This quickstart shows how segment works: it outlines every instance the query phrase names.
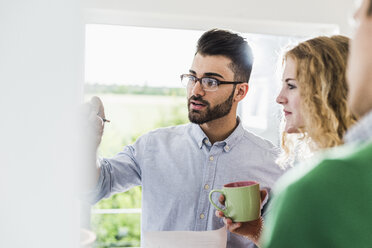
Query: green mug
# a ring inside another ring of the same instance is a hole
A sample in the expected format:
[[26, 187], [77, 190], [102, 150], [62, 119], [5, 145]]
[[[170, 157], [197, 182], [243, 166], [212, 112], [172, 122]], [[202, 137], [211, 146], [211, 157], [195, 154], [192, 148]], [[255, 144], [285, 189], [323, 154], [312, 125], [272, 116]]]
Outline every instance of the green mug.
[[[235, 222], [244, 222], [256, 220], [260, 217], [260, 207], [261, 205], [260, 188], [258, 183], [253, 181], [243, 181], [241, 182], [237, 182], [226, 184], [224, 186], [221, 190], [215, 189], [210, 192], [209, 196], [209, 200], [214, 207], [219, 210], [223, 212], [225, 216], [231, 219]], [[220, 208], [213, 202], [212, 197], [212, 193], [218, 192], [224, 195], [225, 199], [225, 209]]]

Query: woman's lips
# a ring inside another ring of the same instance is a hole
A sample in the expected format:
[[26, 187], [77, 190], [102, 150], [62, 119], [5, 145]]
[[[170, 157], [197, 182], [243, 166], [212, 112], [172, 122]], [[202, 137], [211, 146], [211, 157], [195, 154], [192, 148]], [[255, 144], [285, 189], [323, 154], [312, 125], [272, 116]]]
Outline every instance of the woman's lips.
[[285, 116], [288, 116], [289, 115], [293, 113], [285, 110], [284, 111]]

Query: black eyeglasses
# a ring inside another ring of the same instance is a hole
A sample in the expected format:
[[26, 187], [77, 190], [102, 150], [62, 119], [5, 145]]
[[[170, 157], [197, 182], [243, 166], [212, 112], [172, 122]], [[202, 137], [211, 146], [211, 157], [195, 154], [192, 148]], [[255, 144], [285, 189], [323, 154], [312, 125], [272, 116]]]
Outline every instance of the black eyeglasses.
[[200, 82], [203, 90], [206, 91], [215, 91], [217, 90], [219, 85], [222, 84], [239, 84], [244, 82], [240, 82], [222, 81], [218, 80], [214, 78], [207, 77], [203, 77], [199, 78], [193, 75], [189, 74], [183, 74], [179, 77], [181, 77], [181, 82], [184, 87], [194, 87], [194, 86], [198, 80]]

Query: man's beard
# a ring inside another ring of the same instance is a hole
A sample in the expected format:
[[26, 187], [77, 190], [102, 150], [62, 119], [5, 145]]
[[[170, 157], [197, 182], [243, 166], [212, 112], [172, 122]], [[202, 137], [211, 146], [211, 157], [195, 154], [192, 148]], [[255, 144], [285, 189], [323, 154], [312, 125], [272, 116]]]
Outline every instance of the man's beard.
[[[197, 124], [203, 124], [223, 117], [229, 114], [231, 110], [232, 106], [235, 89], [235, 86], [230, 96], [224, 102], [219, 104], [212, 108], [210, 108], [210, 103], [207, 101], [203, 100], [201, 96], [191, 96], [188, 100], [188, 110], [189, 112], [188, 117], [190, 121], [191, 122]], [[206, 105], [206, 109], [203, 111], [195, 110], [190, 108], [190, 101], [192, 100], [198, 101], [200, 102], [205, 105]]]

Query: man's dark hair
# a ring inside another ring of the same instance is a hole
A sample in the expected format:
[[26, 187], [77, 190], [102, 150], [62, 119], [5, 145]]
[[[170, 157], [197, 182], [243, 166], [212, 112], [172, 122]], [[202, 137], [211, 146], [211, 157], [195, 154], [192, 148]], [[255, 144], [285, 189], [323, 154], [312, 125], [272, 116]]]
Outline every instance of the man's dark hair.
[[238, 81], [247, 82], [249, 81], [250, 75], [252, 70], [253, 60], [252, 50], [245, 39], [237, 34], [226, 30], [213, 29], [204, 33], [199, 39], [197, 45], [197, 49], [196, 53], [203, 55], [222, 55], [228, 57], [232, 62], [230, 68], [234, 74], [234, 80]]
[[372, 17], [372, 0], [369, 1], [369, 6], [367, 12], [367, 16]]

